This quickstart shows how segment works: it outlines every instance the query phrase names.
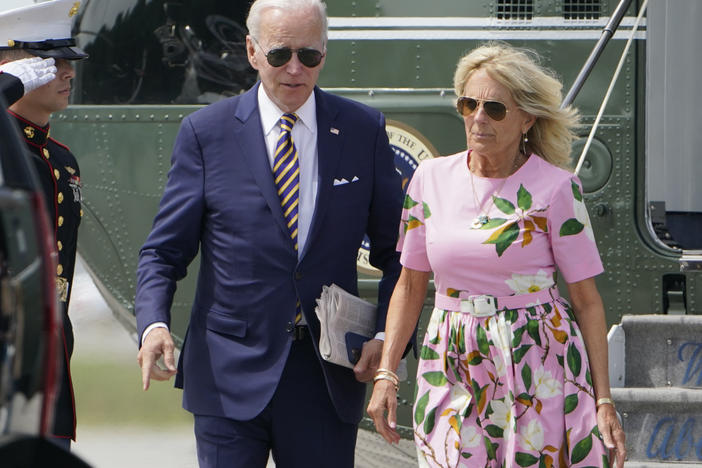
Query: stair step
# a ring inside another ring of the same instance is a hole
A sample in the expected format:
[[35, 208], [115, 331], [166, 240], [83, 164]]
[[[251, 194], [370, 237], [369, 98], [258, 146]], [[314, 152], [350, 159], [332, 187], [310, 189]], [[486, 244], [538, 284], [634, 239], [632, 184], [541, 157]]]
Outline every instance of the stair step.
[[685, 463], [663, 462], [654, 463], [650, 462], [632, 462], [626, 461], [623, 468], [700, 468], [700, 463], [691, 464]]
[[627, 387], [661, 387], [674, 386], [690, 388], [702, 388], [702, 316], [678, 315], [633, 315], [623, 317], [621, 324], [625, 332], [625, 354], [626, 360], [625, 383]]
[[628, 461], [643, 463], [659, 463], [658, 467], [663, 466], [680, 467], [680, 463], [691, 464], [699, 467], [702, 462], [702, 390], [676, 387], [644, 388], [627, 388], [612, 388], [612, 395], [622, 419], [623, 427], [627, 436]]

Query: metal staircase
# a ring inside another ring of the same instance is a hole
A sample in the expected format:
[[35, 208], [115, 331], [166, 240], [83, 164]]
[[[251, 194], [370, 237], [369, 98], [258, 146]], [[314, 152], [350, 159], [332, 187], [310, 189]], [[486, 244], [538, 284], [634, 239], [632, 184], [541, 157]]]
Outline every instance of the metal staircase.
[[620, 325], [614, 325], [608, 335], [612, 392], [627, 436], [628, 459], [625, 468], [702, 467], [702, 316], [676, 315], [638, 315], [634, 316], [624, 316]]

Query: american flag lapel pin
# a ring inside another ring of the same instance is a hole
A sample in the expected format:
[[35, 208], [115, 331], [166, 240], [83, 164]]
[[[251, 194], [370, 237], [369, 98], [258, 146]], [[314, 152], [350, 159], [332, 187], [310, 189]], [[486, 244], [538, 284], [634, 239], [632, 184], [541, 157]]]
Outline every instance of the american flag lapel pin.
[[331, 127], [330, 129], [330, 133], [334, 134], [335, 135], [339, 135], [340, 131], [336, 128], [335, 127]]

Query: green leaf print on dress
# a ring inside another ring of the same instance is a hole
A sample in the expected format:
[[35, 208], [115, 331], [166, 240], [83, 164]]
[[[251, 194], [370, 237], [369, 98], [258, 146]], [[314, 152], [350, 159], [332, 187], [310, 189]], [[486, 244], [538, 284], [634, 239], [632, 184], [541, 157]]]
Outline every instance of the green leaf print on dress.
[[581, 222], [574, 218], [571, 218], [564, 222], [560, 229], [559, 234], [562, 237], [566, 236], [575, 235], [581, 232], [585, 227]]
[[594, 236], [585, 204], [583, 195], [579, 186], [572, 178], [571, 180], [571, 187], [573, 195], [573, 205], [574, 217], [566, 220], [562, 225], [559, 232], [560, 237], [576, 235], [584, 231], [590, 240], [594, 242]]
[[[408, 213], [408, 218], [402, 220], [403, 229], [404, 233], [424, 225], [424, 222], [411, 214]], [[420, 204], [419, 202], [412, 199], [410, 195], [406, 194], [403, 204], [403, 207], [405, 210], [409, 210]], [[422, 210], [424, 221], [431, 216], [431, 212], [429, 207], [426, 202], [422, 202]]]
[[406, 194], [403, 205], [404, 210], [405, 209], [410, 209], [419, 204], [420, 203], [414, 200], [413, 200], [409, 194]]
[[529, 245], [533, 238], [532, 232], [538, 230], [547, 233], [547, 219], [538, 215], [547, 210], [549, 206], [539, 209], [532, 209], [532, 195], [521, 183], [517, 193], [517, 208], [510, 200], [493, 196], [494, 206], [510, 218], [490, 218], [487, 223], [479, 228], [483, 230], [489, 230], [497, 228], [483, 244], [495, 244], [497, 253], [499, 257], [517, 240], [523, 228], [524, 233], [522, 243], [522, 247]]
[[447, 383], [447, 379], [443, 373], [438, 371], [428, 372], [423, 374], [422, 377], [431, 385], [437, 387], [441, 387]]
[[582, 202], [583, 200], [583, 196], [579, 186], [575, 182], [575, 181], [571, 179], [571, 186], [573, 193], [574, 197], [577, 201]]
[[421, 425], [425, 419], [425, 415], [426, 407], [429, 401], [430, 391], [428, 391], [415, 403], [415, 412], [414, 417], [416, 425]]
[[571, 462], [574, 464], [578, 463], [587, 457], [591, 450], [593, 445], [591, 433], [587, 436], [576, 444], [572, 452], [571, 458]]
[[429, 347], [425, 345], [426, 346], [423, 346], [421, 350], [420, 357], [422, 359], [428, 360], [439, 359], [440, 357], [438, 353]]

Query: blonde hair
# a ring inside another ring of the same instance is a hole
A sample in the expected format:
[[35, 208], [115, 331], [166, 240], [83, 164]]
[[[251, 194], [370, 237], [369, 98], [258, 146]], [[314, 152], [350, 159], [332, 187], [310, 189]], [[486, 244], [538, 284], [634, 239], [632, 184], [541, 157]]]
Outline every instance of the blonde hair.
[[552, 164], [567, 169], [571, 167], [570, 155], [572, 142], [576, 137], [573, 129], [578, 125], [579, 117], [576, 109], [571, 106], [561, 109], [562, 93], [562, 84], [552, 71], [540, 65], [538, 56], [535, 52], [516, 48], [504, 43], [490, 42], [469, 52], [459, 60], [454, 77], [454, 86], [456, 95], [461, 97], [469, 79], [478, 69], [484, 69], [490, 77], [508, 89], [519, 108], [537, 118], [527, 134], [528, 140], [526, 144], [527, 155], [533, 152]]

